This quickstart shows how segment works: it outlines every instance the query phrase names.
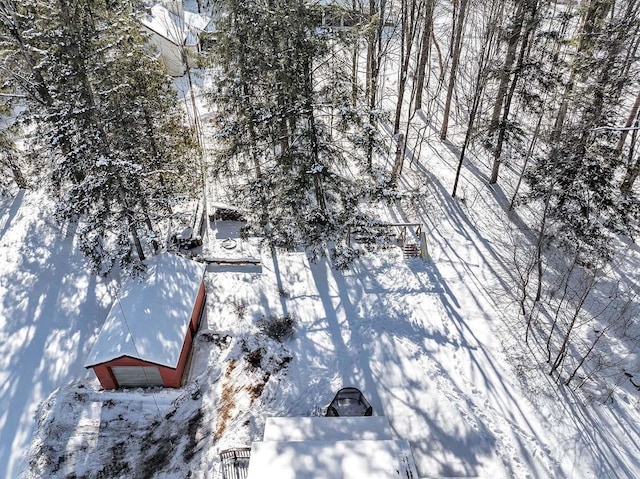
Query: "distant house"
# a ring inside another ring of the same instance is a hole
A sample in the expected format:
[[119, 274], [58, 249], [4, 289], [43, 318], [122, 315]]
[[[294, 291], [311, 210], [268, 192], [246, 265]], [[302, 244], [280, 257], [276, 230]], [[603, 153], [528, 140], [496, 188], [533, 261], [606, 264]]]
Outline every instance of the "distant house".
[[149, 35], [150, 41], [158, 50], [162, 61], [171, 76], [181, 76], [185, 74], [187, 66], [194, 67], [194, 58], [200, 50], [200, 34], [205, 31], [211, 22], [210, 18], [200, 14], [184, 11], [181, 0], [165, 0], [161, 3], [157, 4], [149, 9], [147, 14], [140, 19], [143, 28]]
[[113, 305], [85, 363], [85, 368], [92, 368], [104, 389], [115, 389], [121, 387], [148, 387], [153, 386], [180, 387], [194, 337], [204, 312], [205, 300], [204, 265], [169, 253], [164, 253], [147, 260], [147, 271], [143, 279], [131, 278], [124, 283]]

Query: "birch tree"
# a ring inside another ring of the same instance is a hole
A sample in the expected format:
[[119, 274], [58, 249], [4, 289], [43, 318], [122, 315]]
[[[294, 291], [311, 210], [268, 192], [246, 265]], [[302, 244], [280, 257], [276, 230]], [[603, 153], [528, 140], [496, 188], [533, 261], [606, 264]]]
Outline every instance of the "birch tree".
[[435, 0], [426, 0], [423, 12], [422, 25], [422, 30], [420, 38], [420, 42], [419, 55], [416, 70], [416, 84], [415, 88], [416, 92], [414, 104], [414, 111], [422, 109], [422, 102], [424, 90], [428, 85], [427, 67], [431, 52], [431, 47], [433, 32], [433, 19], [435, 4]]

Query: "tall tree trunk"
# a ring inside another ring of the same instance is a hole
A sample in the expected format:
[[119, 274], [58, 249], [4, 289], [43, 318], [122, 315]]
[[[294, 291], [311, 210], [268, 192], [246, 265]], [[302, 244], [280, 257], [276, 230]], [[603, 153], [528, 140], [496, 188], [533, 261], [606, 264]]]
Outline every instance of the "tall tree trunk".
[[407, 3], [411, 0], [401, 0], [401, 20], [400, 43], [399, 71], [398, 84], [398, 96], [396, 104], [396, 109], [394, 119], [393, 134], [396, 136], [399, 130], [400, 117], [402, 109], [402, 103], [406, 81], [407, 71], [404, 67], [408, 67], [408, 59], [410, 56], [406, 49], [410, 48], [407, 44], [408, 31], [408, 7]]
[[[368, 103], [369, 117], [369, 122], [372, 126], [376, 124], [376, 120], [374, 112], [377, 105], [377, 100], [378, 80], [380, 67], [382, 44], [382, 33], [384, 24], [385, 6], [386, 0], [380, 0], [379, 8], [376, 0], [370, 0], [369, 7], [369, 15], [370, 21], [376, 20], [375, 28], [372, 28], [368, 39], [367, 62], [367, 75], [366, 90]], [[373, 165], [373, 132], [369, 132], [367, 141], [366, 154], [367, 167], [368, 171], [372, 171]]]
[[369, 0], [369, 18], [370, 24], [368, 27], [369, 33], [367, 37], [367, 50], [366, 73], [366, 80], [365, 85], [366, 95], [368, 103], [371, 103], [371, 97], [375, 95], [373, 80], [377, 73], [377, 69], [376, 60], [378, 55], [377, 50], [377, 34], [378, 30], [377, 23], [373, 26], [373, 22], [380, 22], [377, 0]]
[[359, 40], [357, 37], [353, 44], [352, 57], [351, 81], [352, 93], [352, 105], [354, 108], [357, 107], [358, 99], [358, 67], [359, 45]]
[[632, 108], [625, 124], [625, 128], [622, 132], [619, 140], [615, 148], [616, 154], [620, 154], [622, 151], [625, 142], [629, 132], [629, 130], [636, 121], [640, 107], [640, 91], [639, 89], [634, 103]]
[[535, 299], [534, 297], [534, 302], [540, 301], [542, 293], [543, 277], [543, 264], [542, 260], [545, 235], [550, 204], [551, 196], [551, 190], [546, 197], [541, 221], [536, 244], [536, 254], [535, 261], [537, 272], [537, 285]]
[[433, 0], [427, 0], [423, 23], [423, 28], [421, 40], [419, 57], [416, 74], [416, 93], [414, 107], [414, 111], [420, 110], [422, 107], [422, 100], [425, 81], [426, 66], [431, 53], [431, 38], [433, 26]]
[[194, 87], [192, 79], [191, 69], [189, 65], [186, 49], [183, 48], [183, 60], [186, 70], [186, 77], [187, 77], [191, 103], [191, 107], [193, 111], [193, 117], [194, 133], [196, 137], [196, 141], [201, 150], [204, 150], [204, 142], [199, 113], [197, 107]]
[[127, 213], [127, 220], [130, 230], [136, 252], [140, 261], [144, 261], [145, 257], [144, 253], [134, 220], [131, 215]]
[[[274, 119], [279, 137], [275, 139], [273, 147], [276, 152], [278, 149], [281, 154], [288, 150], [290, 145], [290, 136], [295, 130], [295, 114], [290, 114], [286, 111], [285, 104], [286, 92], [285, 92], [287, 80], [281, 77], [283, 73], [281, 69], [275, 69], [276, 78], [275, 82], [276, 86], [273, 95], [275, 96], [278, 109], [281, 113]], [[271, 51], [274, 58], [277, 58], [280, 54], [281, 45], [278, 44], [277, 34], [274, 32], [270, 35], [271, 39]], [[272, 12], [275, 8], [275, 0], [269, 0], [269, 8]], [[276, 24], [272, 28], [279, 28]]]
[[405, 135], [402, 133], [397, 133], [395, 136], [396, 146], [395, 159], [391, 174], [393, 179], [395, 180], [401, 172], [405, 153], [406, 139]]
[[[622, 79], [628, 79], [631, 69], [636, 63], [638, 56], [638, 51], [640, 48], [640, 22], [637, 22], [636, 27], [630, 34], [630, 38], [635, 38], [635, 41], [628, 50], [624, 63], [624, 66], [620, 75], [618, 76]], [[619, 99], [624, 90], [627, 82], [623, 80], [618, 83], [615, 99]]]
[[[486, 84], [486, 67], [490, 53], [490, 47], [494, 33], [494, 30], [491, 26], [489, 21], [484, 34], [480, 58], [478, 64], [474, 87], [474, 93], [471, 110], [469, 116], [465, 138], [461, 149], [451, 196], [455, 197], [467, 148], [470, 143], [471, 137], [475, 122], [476, 116], [480, 106], [481, 100]], [[494, 12], [492, 11], [492, 19]], [[467, 0], [461, 0], [464, 2]]]
[[[394, 124], [393, 134], [398, 134], [400, 127], [404, 97], [412, 50], [417, 30], [417, 23], [419, 16], [419, 11], [416, 11], [417, 7], [417, 0], [403, 0], [402, 5], [402, 27], [401, 40], [402, 46], [400, 59], [401, 65], [399, 75], [399, 85]], [[411, 1], [410, 10], [406, 3]]]
[[[159, 250], [159, 244], [155, 238], [156, 234], [150, 215], [149, 210], [149, 203], [146, 197], [143, 194], [140, 198], [139, 204], [141, 209], [145, 224], [147, 228], [152, 234], [151, 244], [153, 249], [153, 253], [157, 254]], [[135, 183], [138, 190], [142, 190], [142, 186], [138, 178], [135, 178]]]
[[635, 157], [635, 161], [630, 161], [629, 165], [627, 168], [624, 179], [621, 185], [621, 192], [624, 194], [628, 194], [632, 189], [635, 183], [640, 175], [640, 155]]
[[565, 86], [564, 92], [562, 96], [561, 103], [556, 116], [551, 135], [552, 141], [557, 141], [559, 140], [563, 130], [571, 95], [573, 91], [576, 72], [576, 70], [572, 69], [569, 80]]
[[314, 171], [318, 165], [323, 167], [320, 171], [312, 173], [313, 177], [314, 189], [317, 205], [321, 211], [326, 212], [327, 208], [322, 181], [322, 177], [325, 173], [325, 165], [322, 165], [319, 149], [319, 145], [318, 132], [316, 124], [313, 103], [313, 86], [312, 71], [309, 58], [304, 58], [303, 73], [305, 75], [304, 92], [304, 114], [308, 123], [311, 154], [314, 164]]
[[[352, 58], [351, 83], [352, 89], [352, 105], [354, 108], [357, 107], [358, 97], [358, 72], [360, 39], [360, 35], [358, 33], [353, 41]], [[352, 0], [352, 14], [354, 18], [359, 18], [358, 6], [356, 0]]]
[[522, 168], [521, 172], [518, 179], [510, 204], [509, 210], [513, 210], [515, 203], [527, 166], [537, 142], [543, 118], [545, 114], [543, 105], [543, 110], [540, 114], [532, 137], [526, 155]]
[[507, 38], [507, 52], [505, 58], [504, 63], [500, 72], [500, 80], [493, 109], [489, 130], [491, 132], [495, 131], [499, 125], [502, 108], [509, 84], [512, 72], [513, 65], [516, 59], [517, 47], [521, 39], [521, 33], [524, 21], [524, 5], [527, 0], [518, 0], [516, 10], [513, 16], [513, 23]]
[[9, 150], [5, 152], [9, 168], [11, 171], [12, 175], [17, 187], [21, 189], [25, 189], [28, 188], [27, 182], [18, 163], [18, 159], [12, 151]]
[[455, 86], [457, 70], [460, 58], [462, 43], [462, 36], [466, 13], [468, 0], [460, 0], [460, 9], [456, 26], [452, 62], [446, 99], [443, 116], [443, 121], [440, 136], [440, 140], [446, 140], [447, 136], [449, 119], [453, 92]]
[[[254, 168], [256, 179], [260, 179], [262, 175], [259, 157], [256, 151], [257, 147], [256, 143], [257, 143], [255, 131], [255, 122], [252, 113], [252, 117], [248, 123], [248, 132], [250, 140], [250, 155]], [[247, 98], [251, 98], [253, 94], [250, 89], [249, 79], [250, 75], [245, 69], [245, 52], [244, 48], [240, 50], [240, 58], [239, 65], [241, 65], [239, 73], [243, 97]], [[266, 204], [264, 204], [263, 219], [267, 208]], [[281, 119], [278, 126], [281, 128], [282, 121], [287, 121]], [[240, 39], [243, 41], [243, 45], [247, 45], [245, 39]]]
[[436, 50], [438, 57], [439, 72], [440, 72], [438, 81], [439, 83], [438, 88], [438, 92], [445, 81], [445, 70], [442, 52], [436, 37], [435, 36], [435, 32], [433, 28], [431, 30], [431, 39]]
[[[489, 183], [494, 185], [498, 179], [499, 169], [501, 162], [502, 151], [506, 134], [508, 118], [510, 113], [511, 104], [524, 62], [524, 58], [528, 49], [528, 41], [534, 25], [534, 21], [536, 14], [537, 2], [531, 5], [532, 11], [529, 12], [531, 16], [525, 33], [522, 37], [522, 43], [516, 67], [513, 73], [513, 75], [507, 96], [500, 102], [504, 101], [504, 111], [499, 126], [498, 138], [494, 150], [492, 171]], [[520, 38], [522, 29], [523, 20], [522, 17], [512, 31], [514, 36], [517, 28], [517, 37]], [[509, 45], [510, 49], [513, 41], [513, 35], [509, 39]], [[504, 78], [509, 79], [510, 73], [507, 73]], [[523, 16], [523, 12], [520, 10], [519, 15]], [[521, 0], [523, 5], [525, 0]], [[516, 47], [518, 42], [515, 41]]]
[[572, 64], [570, 75], [563, 94], [561, 104], [556, 117], [551, 137], [553, 142], [559, 140], [563, 130], [568, 110], [571, 95], [575, 86], [576, 76], [579, 70], [584, 67], [579, 64], [579, 60], [592, 52], [597, 36], [597, 32], [602, 29], [603, 22], [613, 5], [614, 0], [590, 0], [584, 12], [580, 29], [578, 45], [575, 57], [577, 60]]
[[122, 208], [125, 216], [133, 244], [140, 261], [144, 261], [145, 257], [144, 253], [138, 232], [136, 222], [134, 218], [134, 210], [130, 207], [126, 192], [122, 186], [119, 186], [117, 190], [117, 199], [119, 204]]
[[458, 18], [458, 14], [459, 0], [452, 0], [452, 12], [451, 23], [452, 27], [451, 32], [449, 44], [448, 56], [453, 58], [454, 54], [454, 47], [456, 35], [456, 30], [454, 27], [457, 23]]

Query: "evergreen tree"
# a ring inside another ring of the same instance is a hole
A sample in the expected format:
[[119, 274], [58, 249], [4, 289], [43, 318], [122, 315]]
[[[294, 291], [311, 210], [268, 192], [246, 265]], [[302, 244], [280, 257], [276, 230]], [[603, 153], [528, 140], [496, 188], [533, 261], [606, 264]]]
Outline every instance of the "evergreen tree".
[[558, 225], [556, 235], [561, 243], [572, 250], [580, 252], [580, 261], [608, 260], [611, 256], [615, 236], [621, 233], [630, 233], [636, 228], [638, 207], [636, 198], [621, 196], [619, 185], [620, 160], [614, 148], [615, 135], [605, 127], [614, 123], [620, 109], [619, 82], [626, 81], [623, 77], [628, 59], [626, 52], [634, 43], [629, 34], [634, 29], [638, 19], [640, 2], [632, 0], [622, 5], [610, 16], [611, 3], [591, 1], [582, 21], [582, 27], [575, 42], [576, 50], [564, 95], [557, 114], [549, 154], [539, 158], [530, 169], [527, 176], [531, 189], [531, 197], [550, 202], [550, 218]]
[[[334, 104], [320, 111], [321, 99], [326, 100], [333, 95], [317, 85], [342, 87], [342, 94], [338, 95], [340, 106], [349, 105], [351, 81], [338, 86], [324, 61], [329, 53], [328, 38], [315, 34], [315, 27], [320, 24], [320, 12], [301, 0], [274, 2], [258, 0], [227, 0], [220, 24], [220, 40], [212, 57], [220, 66], [212, 98], [217, 110], [218, 142], [221, 148], [214, 171], [229, 173], [237, 185], [237, 195], [246, 205], [254, 225], [267, 235], [274, 244], [285, 247], [308, 246], [315, 253], [322, 253], [328, 241], [342, 241], [348, 221], [355, 213], [357, 203], [354, 179], [341, 174], [344, 163], [344, 152], [336, 145], [336, 133], [325, 119], [333, 117]], [[363, 137], [345, 133], [342, 138]]]
[[52, 192], [58, 200], [58, 216], [63, 221], [78, 221], [78, 233], [81, 247], [96, 270], [106, 272], [116, 263], [126, 267], [135, 267], [144, 259], [147, 246], [156, 249], [154, 220], [166, 213], [172, 197], [187, 194], [196, 182], [195, 167], [188, 168], [189, 152], [193, 150], [193, 139], [177, 109], [176, 96], [160, 66], [146, 49], [128, 1], [58, 0], [54, 2], [26, 0], [3, 10], [4, 33], [18, 61], [20, 85], [30, 101], [30, 117], [40, 125], [41, 151], [49, 151]]
[[4, 72], [0, 72], [0, 166], [2, 169], [2, 174], [0, 174], [0, 195], [10, 190], [13, 185], [21, 189], [27, 188], [27, 182], [21, 166], [20, 156], [15, 145], [15, 137], [19, 129], [13, 117], [13, 113], [15, 100], [21, 97], [7, 87]]

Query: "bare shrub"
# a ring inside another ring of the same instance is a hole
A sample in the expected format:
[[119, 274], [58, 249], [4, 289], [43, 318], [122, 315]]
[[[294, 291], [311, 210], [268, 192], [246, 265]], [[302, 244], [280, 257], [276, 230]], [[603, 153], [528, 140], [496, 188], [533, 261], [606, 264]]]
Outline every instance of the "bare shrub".
[[253, 371], [261, 367], [262, 360], [266, 351], [262, 347], [257, 349], [246, 353], [246, 360], [251, 367]]
[[244, 319], [247, 311], [247, 304], [243, 301], [238, 300], [234, 300], [233, 305], [234, 312], [238, 318], [239, 320]]
[[258, 322], [258, 326], [261, 332], [270, 338], [280, 342], [283, 342], [290, 339], [294, 336], [297, 320], [290, 314], [282, 316], [272, 316], [268, 318], [263, 318]]

